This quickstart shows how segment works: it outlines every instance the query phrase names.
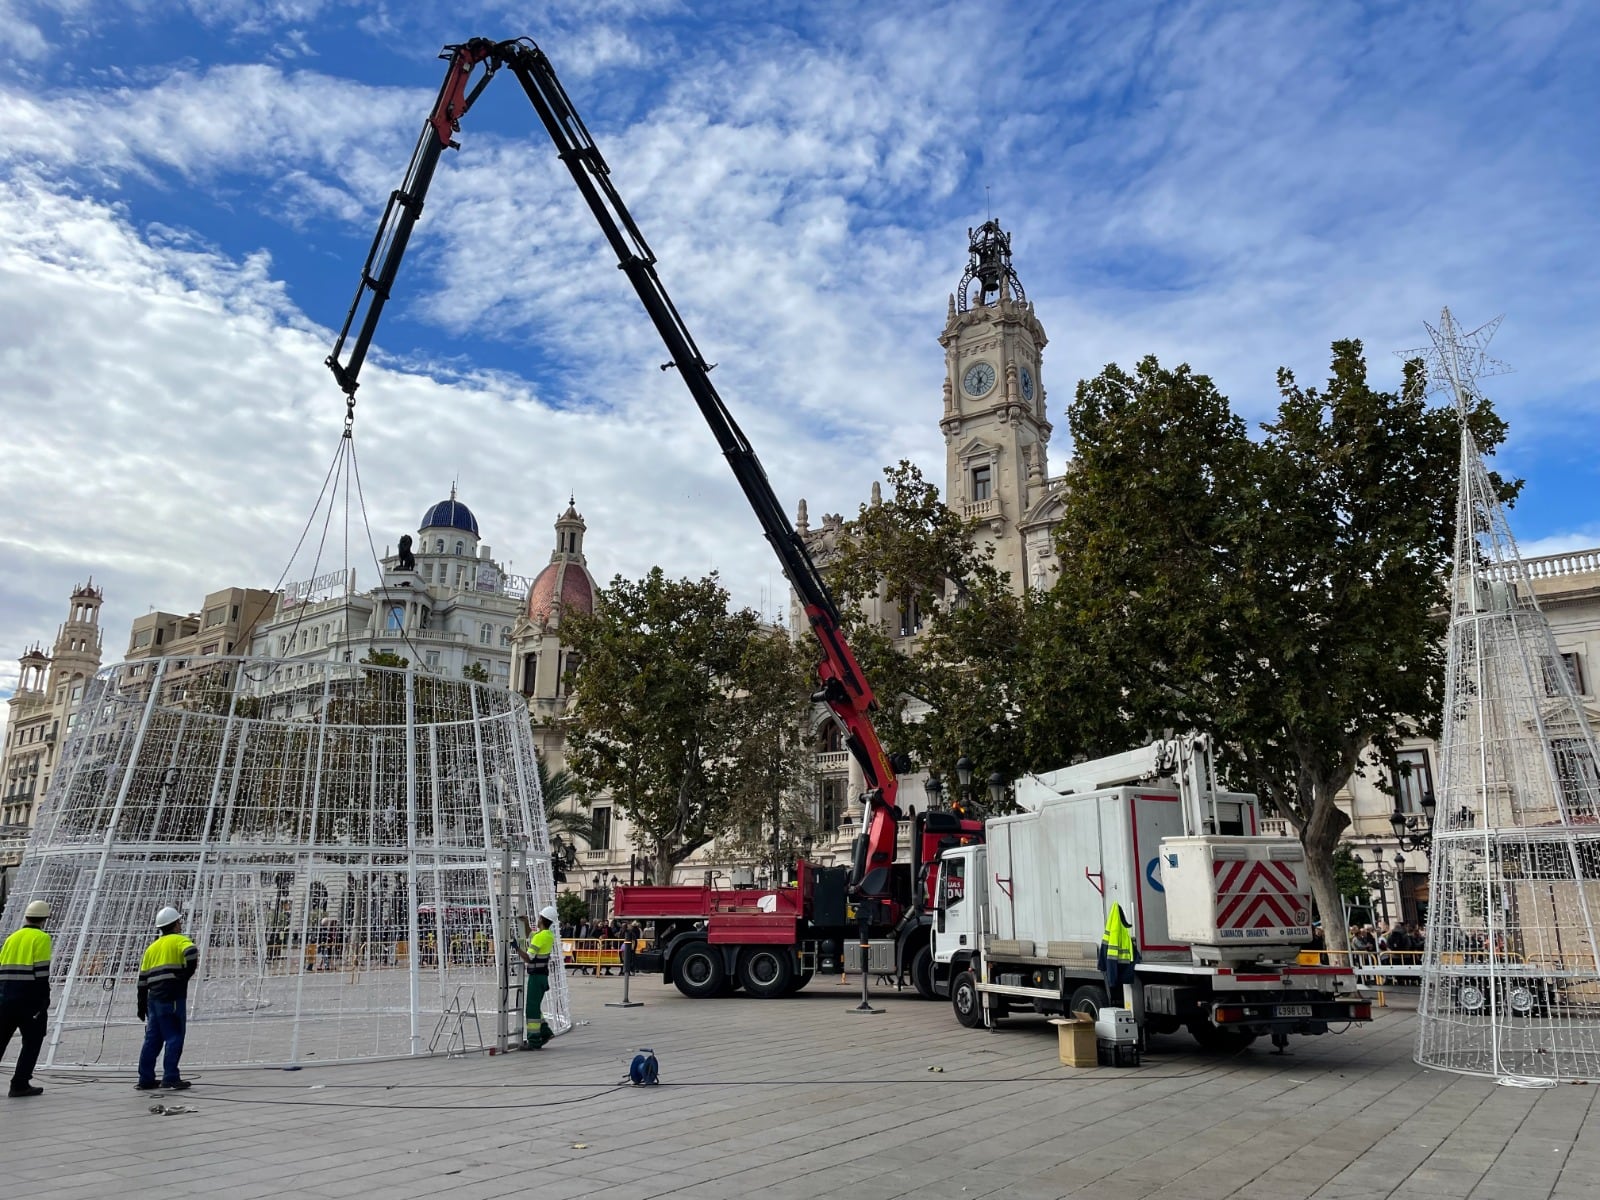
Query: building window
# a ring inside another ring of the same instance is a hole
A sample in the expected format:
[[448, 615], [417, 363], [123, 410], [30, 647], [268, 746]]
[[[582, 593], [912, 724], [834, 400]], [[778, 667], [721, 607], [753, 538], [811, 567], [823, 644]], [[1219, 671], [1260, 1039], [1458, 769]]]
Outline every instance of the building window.
[[232, 605], [230, 611], [230, 621], [237, 621], [239, 617], [239, 605]]
[[835, 778], [820, 780], [818, 817], [822, 830], [830, 833], [838, 829], [843, 822], [846, 809], [847, 795], [847, 780]]
[[483, 623], [480, 628], [479, 638], [480, 644], [487, 645], [491, 644], [493, 636], [493, 626], [487, 623]]
[[1585, 691], [1581, 658], [1578, 652], [1562, 652], [1554, 659], [1546, 660], [1544, 672], [1544, 687], [1546, 696], [1555, 696], [1561, 694], [1560, 679], [1558, 672], [1564, 672], [1575, 694], [1582, 695]]
[[1597, 804], [1600, 800], [1600, 766], [1590, 754], [1586, 738], [1554, 738], [1550, 744], [1553, 764], [1564, 802], [1568, 809], [1568, 816], [1592, 818], [1597, 814]]
[[205, 624], [208, 627], [223, 624], [226, 619], [226, 608], [221, 606], [206, 611]]
[[438, 538], [436, 541], [436, 553], [443, 553], [445, 549], [445, 544], [443, 538]]
[[500, 645], [503, 647], [509, 647], [511, 643], [511, 631], [510, 627], [502, 627], [500, 631]]
[[610, 805], [596, 805], [592, 811], [592, 821], [589, 842], [593, 850], [607, 850], [611, 848], [612, 825], [612, 811]]
[[842, 731], [836, 722], [830, 721], [823, 731], [821, 742], [821, 751], [826, 752], [837, 752], [844, 749]]
[[405, 612], [404, 603], [393, 603], [388, 606], [386, 624], [387, 630], [396, 631], [403, 629]]
[[430, 669], [437, 669], [439, 665], [440, 655], [438, 651], [428, 651], [425, 655], [426, 666]]
[[537, 676], [538, 654], [531, 654], [524, 657], [522, 661], [522, 680], [521, 693], [525, 696], [531, 696], [535, 691]]
[[971, 474], [971, 501], [976, 502], [991, 499], [992, 485], [992, 468], [987, 465], [972, 468]]
[[1399, 770], [1397, 803], [1403, 812], [1410, 814], [1421, 814], [1424, 810], [1421, 803], [1423, 796], [1433, 792], [1433, 785], [1429, 752], [1425, 749], [1401, 750], [1397, 755]]
[[455, 543], [454, 552], [457, 556], [464, 554], [464, 541], [459, 539]]

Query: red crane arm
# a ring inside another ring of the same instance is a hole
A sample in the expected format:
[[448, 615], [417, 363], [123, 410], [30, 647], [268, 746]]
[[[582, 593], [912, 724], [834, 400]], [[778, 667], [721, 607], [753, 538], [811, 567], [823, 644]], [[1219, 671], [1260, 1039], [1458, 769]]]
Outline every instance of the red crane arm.
[[[851, 884], [865, 898], [889, 897], [888, 866], [895, 860], [897, 775], [870, 719], [876, 699], [843, 634], [838, 608], [802, 539], [788, 521], [751, 446], [710, 380], [713, 364], [707, 364], [656, 273], [654, 255], [611, 182], [609, 168], [540, 48], [526, 39], [497, 42], [475, 39], [445, 48], [446, 76], [401, 187], [392, 194], [363, 269], [362, 280], [327, 364], [352, 404], [359, 374], [440, 156], [492, 76], [504, 66], [514, 72], [662, 339], [670, 357], [715, 437], [804, 608], [823, 655], [817, 668], [822, 686], [814, 698], [827, 704], [844, 729], [846, 745], [861, 768], [865, 781], [866, 830], [857, 848]], [[471, 77], [481, 65], [485, 71], [474, 85]]]

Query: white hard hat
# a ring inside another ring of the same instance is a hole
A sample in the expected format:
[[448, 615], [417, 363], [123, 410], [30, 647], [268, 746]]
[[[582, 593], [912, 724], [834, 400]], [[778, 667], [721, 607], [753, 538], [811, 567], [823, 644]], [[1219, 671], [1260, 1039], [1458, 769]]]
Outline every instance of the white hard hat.
[[175, 907], [165, 905], [156, 915], [155, 924], [157, 928], [164, 928], [182, 919], [181, 915]]
[[51, 906], [46, 902], [39, 899], [28, 904], [24, 913], [25, 918], [32, 919], [46, 919], [50, 917], [52, 912]]
[[558, 911], [554, 905], [547, 905], [540, 910], [539, 915], [554, 924], [558, 921]]

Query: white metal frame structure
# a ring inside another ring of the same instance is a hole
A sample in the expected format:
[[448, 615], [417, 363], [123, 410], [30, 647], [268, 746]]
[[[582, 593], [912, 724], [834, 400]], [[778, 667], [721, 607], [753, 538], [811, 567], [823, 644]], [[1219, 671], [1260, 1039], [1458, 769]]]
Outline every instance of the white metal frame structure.
[[[358, 663], [206, 657], [125, 663], [100, 671], [77, 716], [22, 865], [5, 919], [15, 924], [26, 901], [44, 898], [54, 909], [53, 1009], [43, 1066], [126, 1065], [136, 1060], [142, 1037], [134, 1003], [139, 964], [160, 906], [175, 905], [200, 950], [201, 968], [190, 986], [185, 1065], [297, 1064], [421, 1054], [476, 1044], [480, 1032], [459, 1022], [498, 1014], [500, 967], [521, 927], [506, 928], [505, 888], [525, 915], [554, 902], [555, 890], [528, 712], [519, 696], [489, 685]], [[565, 978], [557, 960], [544, 1008], [557, 1033], [571, 1027]], [[514, 878], [502, 880], [507, 845], [516, 848]]]
[[1429, 358], [1431, 383], [1452, 389], [1461, 420], [1460, 481], [1441, 750], [1441, 777], [1433, 839], [1428, 941], [1423, 966], [1416, 1061], [1425, 1065], [1519, 1083], [1600, 1079], [1600, 753], [1561, 658], [1464, 416], [1480, 399], [1476, 380], [1495, 366], [1483, 350], [1498, 321], [1464, 335], [1445, 309]]

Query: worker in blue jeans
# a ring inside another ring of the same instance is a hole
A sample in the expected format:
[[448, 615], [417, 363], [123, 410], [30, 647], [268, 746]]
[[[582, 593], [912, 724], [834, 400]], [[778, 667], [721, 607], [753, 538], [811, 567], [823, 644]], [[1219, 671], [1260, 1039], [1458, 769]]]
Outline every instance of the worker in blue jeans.
[[[161, 1086], [173, 1090], [186, 1090], [192, 1085], [178, 1073], [185, 1038], [187, 989], [198, 965], [198, 948], [182, 931], [182, 918], [176, 909], [166, 905], [157, 913], [156, 922], [160, 935], [147, 949], [142, 960], [137, 992], [137, 1015], [146, 1022], [146, 1034], [139, 1061], [137, 1090], [155, 1090]], [[162, 1056], [163, 1074], [158, 1084], [154, 1070], [158, 1055]]]

